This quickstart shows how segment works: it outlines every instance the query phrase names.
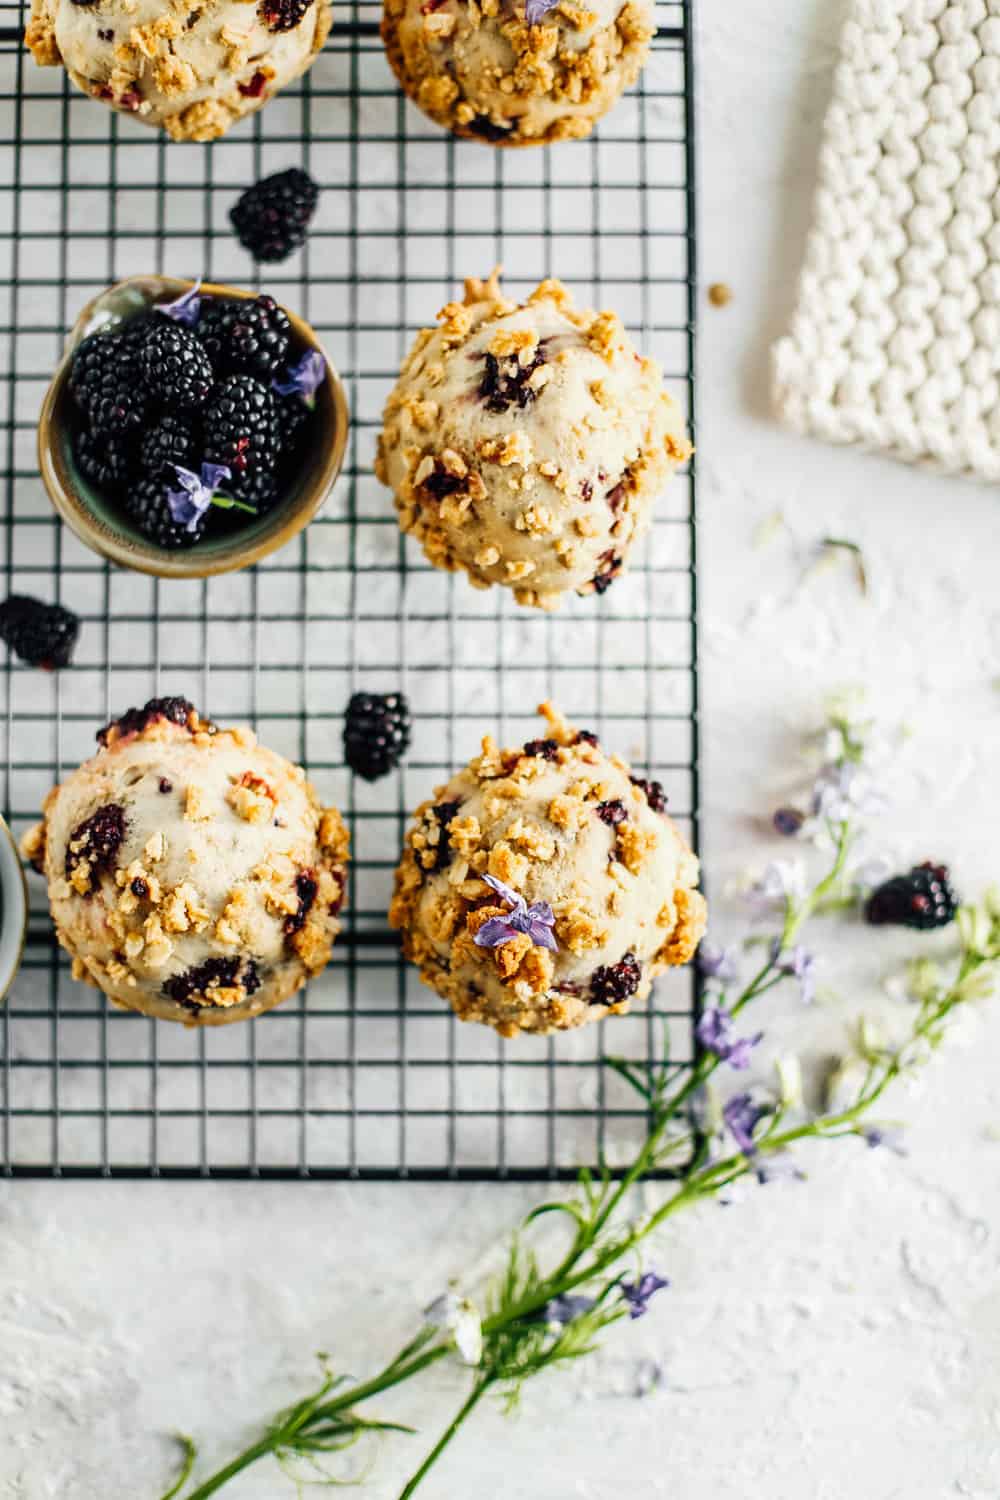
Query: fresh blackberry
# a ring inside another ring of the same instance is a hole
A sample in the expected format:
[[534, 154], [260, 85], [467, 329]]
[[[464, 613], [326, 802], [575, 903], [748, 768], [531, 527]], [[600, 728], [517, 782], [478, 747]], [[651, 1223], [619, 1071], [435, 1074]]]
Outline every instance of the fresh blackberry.
[[386, 774], [400, 762], [410, 743], [411, 723], [407, 700], [401, 693], [381, 694], [355, 693], [350, 700], [345, 718], [344, 739], [345, 758], [349, 766], [366, 780], [373, 781]]
[[299, 446], [310, 417], [309, 409], [297, 394], [276, 397], [276, 410], [279, 446], [283, 460], [289, 458]]
[[667, 803], [667, 797], [661, 783], [657, 780], [639, 778], [634, 776], [630, 778], [633, 785], [642, 790], [649, 806], [653, 812], [662, 814], [666, 811]]
[[233, 482], [238, 482], [241, 476], [259, 470], [272, 471], [277, 457], [277, 431], [274, 402], [271, 392], [251, 375], [229, 375], [216, 387], [204, 416], [204, 457], [207, 462], [229, 466]]
[[262, 295], [251, 301], [229, 301], [222, 299], [204, 304], [197, 335], [211, 364], [219, 375], [246, 374], [255, 376], [268, 386], [286, 363], [291, 341], [291, 326], [286, 313], [270, 296]]
[[107, 437], [137, 435], [145, 421], [148, 401], [135, 351], [118, 335], [94, 334], [82, 342], [75, 353], [70, 375], [70, 388], [75, 400], [88, 417], [95, 433]]
[[165, 315], [151, 308], [128, 319], [118, 330], [118, 334], [128, 346], [137, 349], [145, 340], [152, 328], [165, 320]]
[[12, 595], [0, 604], [0, 637], [20, 659], [29, 665], [52, 670], [69, 666], [81, 627], [78, 617], [60, 605], [50, 605], [28, 596]]
[[865, 915], [868, 922], [874, 925], [901, 925], [920, 930], [928, 930], [948, 925], [953, 921], [960, 903], [950, 882], [950, 873], [946, 866], [929, 861], [912, 868], [909, 873], [891, 878], [874, 891], [866, 904]]
[[313, 4], [313, 0], [259, 0], [258, 13], [269, 31], [273, 33], [289, 31], [298, 26]]
[[591, 976], [590, 987], [590, 1003], [611, 1006], [623, 1002], [638, 991], [641, 978], [641, 965], [632, 952], [627, 952], [617, 964], [598, 967]]
[[173, 320], [161, 317], [148, 331], [138, 347], [139, 366], [148, 389], [171, 412], [200, 409], [208, 397], [215, 379], [209, 357], [194, 333]]
[[120, 493], [131, 479], [135, 466], [135, 444], [128, 438], [117, 438], [100, 437], [88, 431], [80, 431], [74, 438], [73, 448], [77, 465], [84, 478], [102, 492], [112, 494]]
[[142, 534], [156, 545], [167, 550], [177, 550], [192, 546], [200, 540], [204, 532], [203, 519], [193, 533], [173, 519], [166, 497], [167, 485], [163, 479], [146, 476], [130, 487], [125, 497], [124, 506], [126, 513]]
[[240, 243], [257, 260], [263, 262], [282, 262], [303, 244], [318, 201], [318, 186], [306, 172], [298, 168], [291, 168], [267, 177], [245, 191], [230, 212], [230, 219]]
[[[279, 497], [277, 481], [272, 473], [266, 470], [257, 470], [241, 476], [234, 482], [223, 480], [219, 486], [223, 494], [230, 494], [245, 505], [252, 506], [259, 516], [273, 509]], [[246, 524], [251, 518], [239, 510], [219, 512], [233, 518], [241, 520], [241, 524]]]
[[[140, 733], [152, 722], [162, 719], [185, 728], [195, 711], [194, 706], [185, 698], [178, 696], [151, 698], [140, 708], [134, 707], [118, 718], [111, 721], [97, 733], [96, 740], [103, 746], [107, 746], [110, 730], [115, 729], [120, 738], [135, 733]], [[160, 792], [171, 791], [171, 783], [165, 778], [160, 779]]]
[[143, 439], [140, 452], [141, 464], [146, 475], [151, 478], [175, 480], [175, 466], [180, 465], [191, 469], [196, 449], [196, 426], [189, 417], [181, 414], [165, 416]]

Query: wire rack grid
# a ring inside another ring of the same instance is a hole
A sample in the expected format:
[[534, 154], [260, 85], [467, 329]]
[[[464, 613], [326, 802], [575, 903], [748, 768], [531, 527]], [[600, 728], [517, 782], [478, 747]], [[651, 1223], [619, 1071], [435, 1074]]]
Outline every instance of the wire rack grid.
[[[327, 973], [296, 999], [253, 1023], [200, 1032], [113, 1011], [98, 993], [74, 983], [55, 943], [36, 876], [26, 959], [0, 1022], [0, 1175], [547, 1178], [623, 1152], [642, 1127], [641, 1101], [603, 1062], [605, 1048], [641, 1061], [662, 1055], [665, 1028], [678, 1069], [692, 1058], [693, 979], [680, 973], [660, 981], [649, 1009], [568, 1036], [503, 1043], [487, 1029], [459, 1024], [402, 960], [384, 919], [408, 811], [475, 750], [484, 728], [511, 744], [537, 734], [534, 706], [545, 696], [666, 782], [675, 818], [696, 837], [697, 783], [694, 472], [679, 474], [660, 500], [652, 533], [632, 571], [600, 599], [574, 600], [553, 618], [518, 609], [501, 589], [483, 595], [430, 568], [398, 531], [390, 502], [371, 472], [378, 415], [406, 347], [466, 276], [502, 263], [511, 295], [555, 273], [587, 304], [616, 307], [694, 418], [694, 192], [691, 2], [661, 4], [659, 33], [643, 80], [587, 142], [513, 153], [450, 139], [402, 99], [383, 56], [373, 3], [340, 4], [331, 42], [304, 80], [212, 146], [173, 145], [76, 93], [58, 70], [38, 70], [19, 44], [24, 16], [0, 0], [0, 470], [4, 587], [63, 601], [84, 620], [74, 669], [49, 676], [6, 661], [0, 673], [4, 719], [3, 806], [16, 836], [30, 824], [50, 786], [91, 751], [98, 724], [154, 694], [183, 692], [220, 723], [250, 719], [268, 745], [305, 764], [323, 796], [343, 809], [354, 841], [347, 924]], [[151, 269], [258, 287], [260, 273], [231, 236], [225, 215], [238, 191], [270, 170], [302, 164], [323, 187], [309, 245], [266, 275], [266, 288], [315, 325], [345, 380], [354, 420], [345, 470], [325, 510], [300, 537], [253, 570], [201, 582], [165, 582], [109, 568], [56, 521], [36, 471], [35, 425], [43, 391], [78, 307], [110, 281]], [[414, 741], [404, 767], [372, 788], [350, 777], [341, 761], [340, 720], [349, 692], [403, 688], [415, 713]]]

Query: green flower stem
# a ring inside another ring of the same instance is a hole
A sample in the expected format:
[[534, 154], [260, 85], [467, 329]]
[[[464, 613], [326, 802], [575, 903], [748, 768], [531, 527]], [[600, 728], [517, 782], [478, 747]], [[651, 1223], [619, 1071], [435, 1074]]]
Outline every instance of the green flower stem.
[[439, 1439], [400, 1493], [399, 1500], [410, 1500], [423, 1480], [445, 1449], [452, 1441], [492, 1383], [492, 1376], [477, 1380], [465, 1401]]

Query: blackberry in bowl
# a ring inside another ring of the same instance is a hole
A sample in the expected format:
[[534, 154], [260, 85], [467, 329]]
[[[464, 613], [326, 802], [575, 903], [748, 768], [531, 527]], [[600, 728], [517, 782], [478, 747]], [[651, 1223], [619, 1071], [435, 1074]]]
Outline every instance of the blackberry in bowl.
[[82, 310], [44, 400], [39, 425], [39, 458], [42, 477], [56, 510], [85, 544], [117, 564], [163, 577], [199, 577], [249, 566], [293, 538], [317, 513], [339, 475], [350, 421], [342, 384], [309, 325], [279, 306], [272, 297], [243, 289], [151, 276], [131, 278], [108, 289]]

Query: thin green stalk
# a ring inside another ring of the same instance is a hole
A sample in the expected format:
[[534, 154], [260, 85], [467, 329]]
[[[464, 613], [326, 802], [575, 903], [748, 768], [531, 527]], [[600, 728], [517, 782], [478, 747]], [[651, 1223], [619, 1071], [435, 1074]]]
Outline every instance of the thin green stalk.
[[492, 1383], [492, 1377], [486, 1377], [477, 1381], [467, 1398], [439, 1439], [399, 1494], [398, 1500], [410, 1500], [420, 1484], [456, 1435]]

